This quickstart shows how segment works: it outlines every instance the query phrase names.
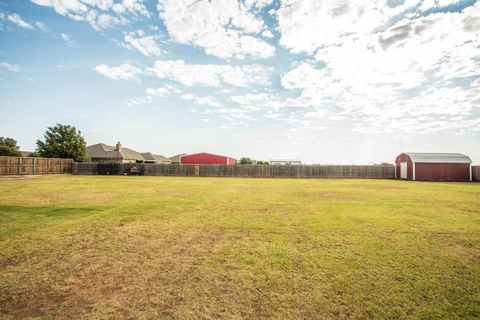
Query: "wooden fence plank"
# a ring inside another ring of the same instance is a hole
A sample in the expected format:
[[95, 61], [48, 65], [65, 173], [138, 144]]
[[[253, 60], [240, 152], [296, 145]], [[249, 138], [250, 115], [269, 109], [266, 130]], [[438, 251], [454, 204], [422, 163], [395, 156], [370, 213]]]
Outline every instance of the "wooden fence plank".
[[[27, 157], [18, 157], [0, 156], [0, 175], [31, 175], [48, 174], [73, 173], [74, 160], [70, 159], [47, 158]], [[49, 165], [51, 161], [53, 165]]]
[[472, 180], [475, 181], [480, 181], [480, 166], [474, 166], [470, 167], [472, 168]]

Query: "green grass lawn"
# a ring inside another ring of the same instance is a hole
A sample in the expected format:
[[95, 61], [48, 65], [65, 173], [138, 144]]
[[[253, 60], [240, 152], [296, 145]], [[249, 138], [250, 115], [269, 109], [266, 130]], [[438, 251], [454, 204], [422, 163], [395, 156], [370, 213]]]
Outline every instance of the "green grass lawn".
[[411, 319], [471, 319], [480, 317], [480, 184], [464, 183], [429, 183], [383, 180], [182, 178], [166, 177], [44, 176], [31, 179], [0, 181], [0, 318], [171, 319]]

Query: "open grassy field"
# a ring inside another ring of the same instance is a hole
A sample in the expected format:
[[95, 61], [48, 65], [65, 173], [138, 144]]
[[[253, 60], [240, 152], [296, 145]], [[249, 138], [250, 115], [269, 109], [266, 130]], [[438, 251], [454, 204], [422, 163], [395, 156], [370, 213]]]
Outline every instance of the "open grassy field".
[[464, 183], [425, 183], [387, 180], [321, 180], [68, 176], [45, 176], [31, 179], [0, 181], [0, 318], [27, 318], [144, 319], [301, 319], [471, 319], [480, 317], [480, 184]]

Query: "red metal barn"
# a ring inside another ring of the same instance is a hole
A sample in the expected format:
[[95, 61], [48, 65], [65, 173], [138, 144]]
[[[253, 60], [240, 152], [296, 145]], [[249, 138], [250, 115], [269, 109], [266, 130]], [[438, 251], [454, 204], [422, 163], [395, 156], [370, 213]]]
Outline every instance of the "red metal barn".
[[415, 180], [432, 181], [472, 181], [471, 161], [469, 157], [465, 155], [457, 153], [403, 153], [396, 157], [395, 165], [396, 163], [396, 178], [399, 179]]
[[234, 165], [235, 163], [235, 159], [225, 156], [218, 155], [206, 153], [198, 153], [196, 154], [184, 155], [180, 157], [180, 163], [183, 164], [208, 164], [229, 165]]

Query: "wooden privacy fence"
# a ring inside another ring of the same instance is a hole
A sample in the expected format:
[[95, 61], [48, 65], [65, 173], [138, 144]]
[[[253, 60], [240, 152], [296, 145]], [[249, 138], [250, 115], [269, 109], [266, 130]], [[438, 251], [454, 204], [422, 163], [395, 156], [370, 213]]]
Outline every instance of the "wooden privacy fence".
[[181, 176], [222, 177], [259, 177], [282, 178], [364, 178], [395, 179], [395, 166], [346, 165], [292, 165], [288, 166], [278, 165], [236, 165], [232, 166], [222, 165], [188, 165], [125, 163], [74, 163], [73, 174], [102, 175], [118, 175], [129, 174], [132, 168], [136, 167], [141, 175], [154, 176]]
[[71, 159], [49, 158], [31, 157], [22, 157], [0, 156], [0, 175], [34, 175], [51, 174], [72, 173], [74, 161]]
[[480, 181], [480, 166], [472, 166], [472, 180], [475, 181]]
[[[0, 175], [34, 175], [51, 174], [72, 173], [82, 175], [118, 175], [129, 174], [133, 167], [138, 168], [141, 175], [156, 176], [179, 176], [192, 177], [196, 176], [207, 177], [260, 177], [283, 178], [362, 178], [395, 179], [395, 166], [347, 165], [293, 165], [289, 166], [275, 165], [237, 165], [233, 166], [219, 165], [187, 165], [124, 163], [74, 163], [72, 159], [28, 157], [20, 157], [0, 156]], [[472, 166], [472, 181], [480, 181], [480, 166]]]

